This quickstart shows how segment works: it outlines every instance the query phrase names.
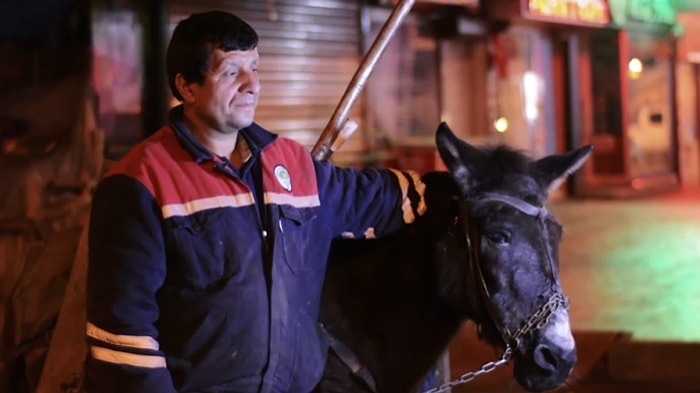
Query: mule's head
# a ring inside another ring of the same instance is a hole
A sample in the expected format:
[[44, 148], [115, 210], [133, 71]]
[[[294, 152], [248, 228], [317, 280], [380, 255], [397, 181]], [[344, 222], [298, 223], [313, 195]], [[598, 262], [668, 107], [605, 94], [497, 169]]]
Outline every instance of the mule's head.
[[562, 227], [544, 207], [549, 192], [559, 185], [587, 159], [591, 152], [591, 147], [586, 147], [561, 155], [553, 155], [537, 160], [530, 159], [520, 152], [502, 147], [486, 150], [478, 149], [457, 138], [444, 122], [438, 129], [436, 139], [440, 156], [454, 178], [461, 206], [457, 221], [461, 222], [462, 234], [469, 249], [469, 263], [462, 267], [463, 281], [467, 293], [476, 294], [467, 301], [470, 315], [479, 326], [483, 338], [493, 345], [512, 348], [515, 379], [529, 391], [542, 391], [558, 387], [568, 378], [576, 361], [576, 351], [568, 317], [568, 300], [563, 294], [559, 276], [558, 249], [562, 234]]

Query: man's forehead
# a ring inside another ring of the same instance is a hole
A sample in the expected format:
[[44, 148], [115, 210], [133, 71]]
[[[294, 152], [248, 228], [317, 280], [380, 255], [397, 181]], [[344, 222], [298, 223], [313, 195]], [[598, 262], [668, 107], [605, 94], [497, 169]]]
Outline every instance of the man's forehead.
[[212, 68], [215, 69], [230, 63], [235, 64], [246, 64], [256, 62], [259, 58], [258, 49], [254, 48], [250, 50], [242, 51], [240, 50], [224, 51], [218, 48], [213, 51], [211, 56], [212, 62]]

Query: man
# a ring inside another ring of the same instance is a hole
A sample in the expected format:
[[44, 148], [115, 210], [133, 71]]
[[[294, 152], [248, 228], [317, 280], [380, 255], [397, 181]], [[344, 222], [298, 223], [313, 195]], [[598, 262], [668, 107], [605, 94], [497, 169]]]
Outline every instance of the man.
[[423, 185], [413, 174], [387, 170], [360, 170], [334, 167], [331, 163], [314, 161], [301, 145], [272, 134], [253, 122], [259, 92], [257, 34], [246, 22], [231, 14], [217, 11], [191, 15], [176, 26], [167, 53], [168, 78], [173, 95], [183, 103], [171, 111], [169, 124], [134, 148], [102, 181], [94, 195], [89, 234], [88, 315], [87, 336], [91, 348], [86, 367], [86, 384], [89, 393], [122, 392], [136, 393], [207, 392], [310, 392], [319, 383], [328, 349], [316, 323], [330, 240], [340, 236], [371, 237], [392, 233], [424, 212]]

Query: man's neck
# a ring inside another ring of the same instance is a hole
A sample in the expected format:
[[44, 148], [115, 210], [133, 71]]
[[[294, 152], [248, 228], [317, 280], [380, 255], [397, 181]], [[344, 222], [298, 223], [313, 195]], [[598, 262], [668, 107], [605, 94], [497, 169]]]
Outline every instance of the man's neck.
[[249, 160], [252, 155], [248, 144], [245, 138], [240, 136], [240, 133], [237, 139], [236, 146], [233, 152], [229, 157], [231, 163], [237, 168], [241, 168], [242, 165]]
[[241, 155], [241, 148], [249, 156], [249, 150], [247, 144], [243, 140], [243, 146], [238, 142], [244, 138], [238, 138], [239, 131], [228, 133], [219, 132], [197, 121], [193, 121], [185, 115], [185, 124], [192, 135], [196, 139], [209, 151], [221, 157], [228, 157], [237, 168], [241, 166], [235, 164], [240, 161], [240, 157], [246, 157]]

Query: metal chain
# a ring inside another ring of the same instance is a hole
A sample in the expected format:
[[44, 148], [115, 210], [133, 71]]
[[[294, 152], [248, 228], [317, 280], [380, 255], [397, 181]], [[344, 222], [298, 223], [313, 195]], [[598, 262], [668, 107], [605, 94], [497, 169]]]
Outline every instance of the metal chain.
[[510, 360], [512, 356], [512, 351], [509, 345], [507, 346], [500, 360], [489, 362], [483, 365], [479, 370], [466, 373], [459, 378], [443, 384], [437, 387], [424, 392], [422, 393], [440, 393], [449, 392], [452, 387], [470, 382], [480, 375], [488, 374], [493, 371], [498, 367], [507, 364]]
[[[568, 309], [569, 305], [569, 300], [558, 291], [530, 317], [511, 337], [511, 341], [517, 345], [520, 338], [528, 333], [545, 327], [549, 322], [556, 311], [560, 308]], [[468, 383], [477, 377], [492, 372], [497, 368], [508, 363], [512, 357], [512, 348], [508, 344], [500, 360], [486, 363], [479, 370], [466, 373], [456, 379], [422, 393], [442, 393], [450, 391], [452, 387]]]
[[516, 331], [511, 337], [511, 341], [517, 344], [520, 338], [530, 332], [538, 330], [545, 327], [549, 322], [556, 311], [561, 308], [568, 309], [569, 305], [569, 300], [559, 292], [556, 292], [550, 299], [531, 315]]

